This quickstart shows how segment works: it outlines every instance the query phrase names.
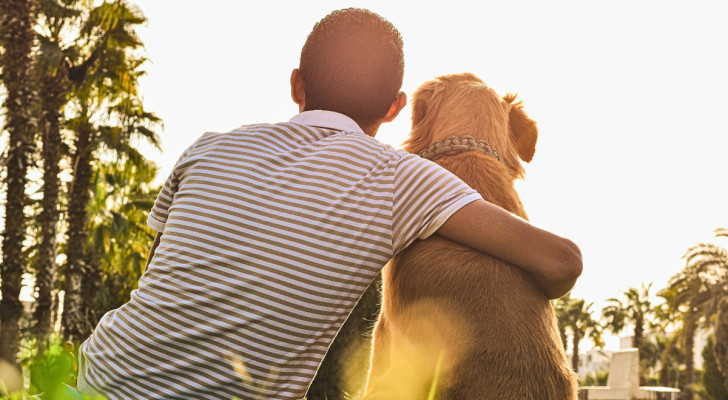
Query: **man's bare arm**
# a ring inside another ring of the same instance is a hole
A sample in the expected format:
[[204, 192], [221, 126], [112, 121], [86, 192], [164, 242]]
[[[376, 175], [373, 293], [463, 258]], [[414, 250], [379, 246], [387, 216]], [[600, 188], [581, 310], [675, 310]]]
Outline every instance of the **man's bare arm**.
[[149, 265], [157, 247], [159, 245], [162, 233], [158, 232], [152, 245], [149, 255], [145, 270]]
[[578, 247], [571, 241], [538, 228], [498, 207], [483, 200], [478, 200], [465, 206], [452, 215], [437, 232], [450, 239], [499, 258], [531, 272], [548, 298], [554, 299], [562, 296], [570, 290], [580, 275], [583, 267], [581, 253]]

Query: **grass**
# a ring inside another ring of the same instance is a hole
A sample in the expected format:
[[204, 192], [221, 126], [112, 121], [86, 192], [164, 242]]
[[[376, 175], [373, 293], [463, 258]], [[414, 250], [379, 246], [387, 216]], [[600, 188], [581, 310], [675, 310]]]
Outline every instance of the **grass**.
[[[41, 356], [33, 355], [33, 344], [25, 346], [21, 360], [23, 371], [22, 377], [13, 367], [0, 368], [0, 400], [66, 400], [103, 400], [103, 397], [84, 394], [74, 389], [78, 372], [76, 363], [77, 357], [73, 347], [57, 339], [52, 342]], [[436, 365], [434, 377], [430, 385], [426, 400], [434, 400], [437, 389], [444, 354], [440, 353]], [[230, 360], [234, 370], [245, 382], [251, 379], [242, 361], [234, 359]], [[326, 399], [308, 399], [312, 400], [328, 400]]]
[[438, 383], [443, 357], [443, 352], [441, 351], [439, 355], [435, 370], [435, 374], [428, 393], [427, 400], [434, 400]]

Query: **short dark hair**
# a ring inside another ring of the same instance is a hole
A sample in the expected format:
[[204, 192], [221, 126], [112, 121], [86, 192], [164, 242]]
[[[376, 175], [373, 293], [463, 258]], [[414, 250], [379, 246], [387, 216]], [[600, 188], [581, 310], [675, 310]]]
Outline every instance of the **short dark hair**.
[[299, 69], [305, 83], [305, 110], [319, 109], [339, 112], [348, 116], [357, 122], [363, 128], [371, 126], [384, 117], [395, 99], [402, 85], [404, 66], [403, 41], [398, 30], [388, 21], [377, 14], [365, 9], [349, 8], [334, 11], [317, 23], [308, 37], [302, 49]]

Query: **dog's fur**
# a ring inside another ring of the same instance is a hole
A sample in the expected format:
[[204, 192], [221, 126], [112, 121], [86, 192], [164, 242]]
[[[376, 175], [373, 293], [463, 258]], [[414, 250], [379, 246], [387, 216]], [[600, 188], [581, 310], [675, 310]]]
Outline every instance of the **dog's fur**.
[[[418, 241], [393, 259], [383, 270], [382, 310], [374, 332], [372, 364], [364, 399], [422, 399], [426, 397], [437, 374], [436, 390], [438, 399], [518, 400], [575, 400], [577, 396], [577, 378], [568, 365], [551, 305], [530, 274], [503, 261], [435, 235], [427, 240]], [[439, 77], [422, 85], [413, 96], [413, 130], [404, 147], [414, 154], [451, 135], [469, 135], [486, 141], [501, 154], [503, 164], [493, 157], [476, 152], [469, 152], [441, 158], [436, 162], [457, 175], [489, 201], [523, 218], [528, 218], [513, 185], [515, 179], [524, 177], [524, 169], [519, 160], [530, 162], [534, 154], [537, 135], [536, 123], [526, 115], [520, 102], [514, 102], [516, 96], [508, 94], [502, 98], [472, 73]]]

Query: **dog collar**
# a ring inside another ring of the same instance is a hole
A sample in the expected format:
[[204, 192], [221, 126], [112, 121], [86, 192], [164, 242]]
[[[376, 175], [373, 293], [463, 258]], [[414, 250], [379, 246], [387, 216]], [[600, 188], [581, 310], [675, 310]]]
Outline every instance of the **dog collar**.
[[444, 156], [448, 156], [466, 152], [475, 151], [491, 156], [504, 163], [498, 151], [494, 149], [484, 140], [476, 140], [472, 135], [465, 135], [460, 137], [452, 135], [447, 137], [444, 141], [436, 141], [431, 144], [429, 148], [419, 152], [419, 156], [432, 161], [436, 160]]

